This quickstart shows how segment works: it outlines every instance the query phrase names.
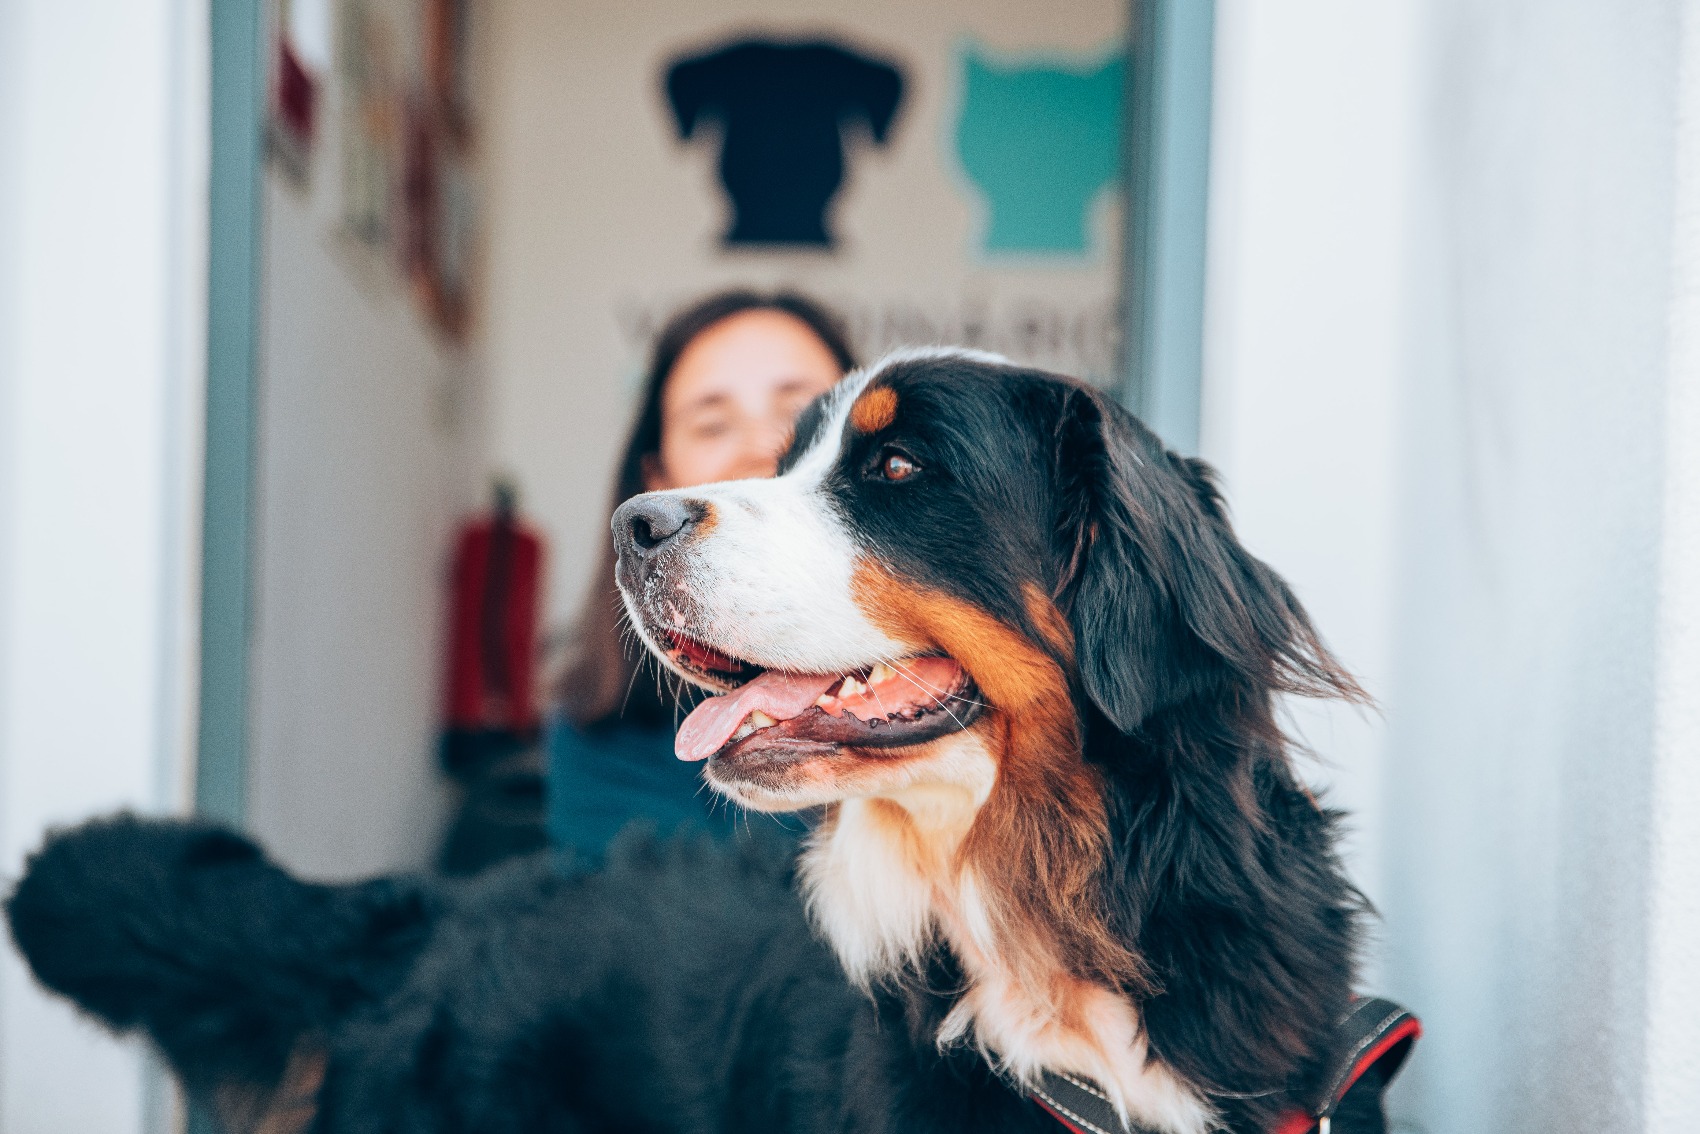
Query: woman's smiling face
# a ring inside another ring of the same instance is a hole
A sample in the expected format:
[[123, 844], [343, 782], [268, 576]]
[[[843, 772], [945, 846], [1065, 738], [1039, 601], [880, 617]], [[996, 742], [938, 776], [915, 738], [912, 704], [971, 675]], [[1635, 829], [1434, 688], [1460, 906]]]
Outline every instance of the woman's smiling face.
[[730, 316], [704, 329], [682, 352], [666, 380], [662, 397], [661, 450], [645, 462], [645, 490], [690, 487], [711, 482], [772, 476], [798, 413], [843, 376], [834, 354], [801, 319], [780, 311], [757, 308]]

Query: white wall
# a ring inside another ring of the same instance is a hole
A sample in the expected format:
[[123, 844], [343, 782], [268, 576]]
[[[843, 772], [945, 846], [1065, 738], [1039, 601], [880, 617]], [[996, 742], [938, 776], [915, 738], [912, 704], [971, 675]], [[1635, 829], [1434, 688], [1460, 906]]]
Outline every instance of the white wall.
[[310, 875], [349, 877], [422, 866], [435, 854], [451, 798], [436, 763], [447, 559], [455, 521], [485, 501], [478, 384], [474, 350], [446, 343], [421, 312], [389, 251], [364, 246], [342, 232], [335, 84], [328, 91], [309, 180], [298, 188], [273, 170], [268, 174], [263, 255], [255, 613], [248, 798], [250, 827], [283, 862]]
[[1665, 409], [1666, 482], [1664, 496], [1654, 751], [1649, 832], [1649, 878], [1646, 1070], [1640, 1086], [1647, 1130], [1669, 1134], [1689, 1129], [1700, 1112], [1700, 915], [1700, 729], [1700, 6], [1690, 3], [1683, 13], [1673, 224], [1669, 383]]
[[[1694, 716], [1694, 544], [1694, 255], [1695, 4], [1683, 66], [1678, 4], [1608, 0], [1446, 0], [1383, 6], [1307, 0], [1278, 6], [1223, 0], [1205, 449], [1228, 470], [1230, 497], [1249, 541], [1292, 577], [1326, 634], [1365, 675], [1387, 711], [1383, 722], [1325, 734], [1338, 799], [1365, 809], [1356, 866], [1386, 915], [1372, 977], [1423, 1013], [1429, 1032], [1396, 1096], [1406, 1128], [1440, 1132], [1692, 1129], [1700, 1052], [1694, 815], [1700, 731]], [[1688, 83], [1688, 186], [1675, 189], [1679, 88]], [[1673, 277], [1688, 307], [1673, 324]]]
[[[8, 887], [45, 828], [123, 806], [151, 810], [185, 805], [193, 738], [205, 246], [206, 14], [204, 0], [119, 0], [77, 5], [27, 0], [0, 6], [0, 873]], [[0, 955], [0, 1129], [30, 1134], [139, 1131], [148, 1115], [163, 1123], [164, 1097], [134, 1043], [117, 1043], [37, 989], [8, 945]]]
[[1390, 790], [1404, 803], [1387, 835], [1403, 861], [1387, 913], [1400, 987], [1425, 1002], [1439, 1036], [1416, 1081], [1433, 1130], [1637, 1128], [1644, 1118], [1649, 862], [1661, 527], [1668, 458], [1663, 417], [1674, 377], [1668, 339], [1679, 26], [1673, 3], [1563, 3], [1437, 4], [1427, 27], [1430, 83], [1418, 162], [1421, 171], [1404, 493], [1403, 651]]

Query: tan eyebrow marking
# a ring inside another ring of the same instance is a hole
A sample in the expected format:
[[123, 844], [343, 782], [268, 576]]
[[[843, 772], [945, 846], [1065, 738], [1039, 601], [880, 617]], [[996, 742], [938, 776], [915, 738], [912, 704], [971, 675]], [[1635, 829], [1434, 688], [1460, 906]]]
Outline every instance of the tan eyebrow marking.
[[850, 422], [853, 428], [862, 433], [872, 433], [889, 426], [895, 417], [898, 401], [897, 392], [888, 386], [876, 386], [864, 392], [853, 405], [850, 414]]

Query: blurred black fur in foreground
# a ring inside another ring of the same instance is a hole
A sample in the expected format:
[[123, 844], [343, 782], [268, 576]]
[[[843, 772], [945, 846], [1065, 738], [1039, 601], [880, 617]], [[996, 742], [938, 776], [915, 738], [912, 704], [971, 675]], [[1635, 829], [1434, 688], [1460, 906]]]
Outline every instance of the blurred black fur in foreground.
[[[930, 1040], [955, 977], [942, 966], [928, 975], [928, 991], [860, 993], [848, 986], [832, 954], [809, 933], [783, 853], [756, 845], [627, 837], [596, 874], [563, 870], [546, 855], [519, 860], [465, 882], [413, 877], [331, 887], [298, 882], [242, 837], [206, 824], [119, 816], [55, 834], [34, 857], [6, 908], [14, 938], [41, 981], [119, 1031], [142, 1031], [158, 1045], [192, 1093], [276, 1087], [293, 1049], [316, 1047], [329, 1057], [314, 1130], [322, 1134], [643, 1131], [1041, 1131], [1056, 1134], [1056, 1122], [996, 1078], [976, 1051], [938, 1051]], [[1335, 1130], [1379, 1130], [1378, 1082], [1365, 1081], [1358, 1117], [1342, 1112]]]

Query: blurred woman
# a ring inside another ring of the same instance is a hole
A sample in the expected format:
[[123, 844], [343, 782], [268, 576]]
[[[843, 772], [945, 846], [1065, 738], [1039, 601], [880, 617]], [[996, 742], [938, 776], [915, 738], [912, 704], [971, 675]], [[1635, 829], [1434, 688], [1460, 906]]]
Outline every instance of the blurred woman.
[[[663, 329], [655, 346], [635, 423], [621, 463], [609, 512], [640, 492], [772, 475], [799, 411], [856, 365], [838, 320], [815, 303], [795, 294], [734, 291], [717, 294], [677, 314]], [[623, 639], [613, 545], [606, 535], [598, 573], [579, 620], [573, 653], [558, 689], [559, 712], [549, 728], [547, 809], [550, 842], [591, 859], [599, 858], [612, 836], [636, 818], [664, 832], [684, 826], [729, 830], [730, 814], [701, 784], [698, 766], [681, 762], [673, 755], [673, 735], [679, 715], [674, 683], [653, 672], [639, 672], [637, 646]]]

